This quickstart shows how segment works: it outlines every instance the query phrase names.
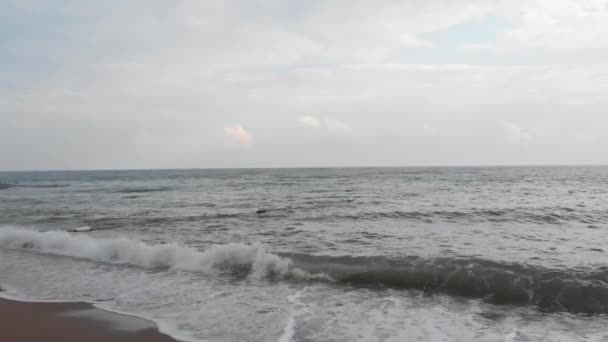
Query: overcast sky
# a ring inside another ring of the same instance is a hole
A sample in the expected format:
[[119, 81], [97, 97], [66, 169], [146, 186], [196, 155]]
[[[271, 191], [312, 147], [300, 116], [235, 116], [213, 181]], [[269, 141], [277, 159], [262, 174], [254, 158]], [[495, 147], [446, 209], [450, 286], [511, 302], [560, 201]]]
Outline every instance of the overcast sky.
[[3, 0], [0, 15], [0, 169], [66, 169], [422, 165], [552, 164], [608, 164], [608, 0], [373, 0], [263, 0], [259, 1], [171, 0], [89, 1], [77, 0]]

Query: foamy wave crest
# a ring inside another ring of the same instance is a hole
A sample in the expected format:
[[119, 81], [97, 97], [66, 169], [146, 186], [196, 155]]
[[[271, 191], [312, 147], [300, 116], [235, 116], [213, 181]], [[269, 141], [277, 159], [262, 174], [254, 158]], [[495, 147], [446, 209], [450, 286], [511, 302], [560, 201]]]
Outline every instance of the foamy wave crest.
[[[249, 245], [234, 243], [223, 245], [214, 245], [203, 251], [173, 243], [163, 244], [147, 244], [143, 242], [125, 238], [96, 238], [89, 236], [76, 236], [67, 232], [57, 231], [42, 232], [28, 229], [11, 227], [0, 228], [0, 248], [18, 249], [78, 258], [117, 264], [125, 264], [147, 268], [165, 267], [171, 269], [198, 272], [207, 272], [220, 270], [246, 272], [252, 277], [258, 279], [267, 277], [274, 278], [281, 278], [289, 275], [291, 260], [271, 253], [267, 249], [264, 245], [258, 244]], [[307, 276], [294, 269], [296, 277]]]

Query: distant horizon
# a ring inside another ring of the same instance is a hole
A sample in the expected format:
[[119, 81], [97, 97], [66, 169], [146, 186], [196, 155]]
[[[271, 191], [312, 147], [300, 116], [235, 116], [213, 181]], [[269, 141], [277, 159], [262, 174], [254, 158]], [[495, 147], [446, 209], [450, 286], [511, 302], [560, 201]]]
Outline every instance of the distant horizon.
[[476, 165], [433, 165], [394, 165], [372, 166], [292, 166], [270, 167], [209, 167], [163, 168], [124, 168], [90, 169], [0, 169], [0, 173], [23, 172], [69, 172], [122, 171], [177, 171], [200, 170], [270, 170], [293, 169], [371, 169], [394, 168], [494, 168], [511, 167], [515, 168], [536, 167], [608, 167], [608, 164], [514, 164], [484, 165], [480, 164]]

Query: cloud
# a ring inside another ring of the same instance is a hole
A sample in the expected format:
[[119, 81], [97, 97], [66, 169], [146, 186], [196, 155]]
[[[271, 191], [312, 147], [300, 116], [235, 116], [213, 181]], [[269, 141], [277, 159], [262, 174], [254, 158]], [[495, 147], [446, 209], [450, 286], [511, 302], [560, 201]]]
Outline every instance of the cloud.
[[230, 138], [241, 145], [247, 147], [252, 145], [254, 140], [251, 134], [244, 128], [240, 125], [236, 125], [232, 126], [226, 126], [224, 129], [225, 134]]
[[502, 43], [520, 47], [537, 47], [562, 51], [567, 50], [579, 50], [585, 48], [597, 49], [601, 47], [606, 48], [608, 44], [604, 38], [608, 33], [608, 3], [604, 0], [536, 0], [525, 3], [513, 17], [520, 24], [505, 33]]
[[[523, 163], [518, 144], [524, 144], [533, 162], [566, 162], [608, 163], [606, 130], [608, 101], [608, 8], [605, 0], [452, 0], [254, 1], [138, 0], [116, 3], [59, 0], [53, 6], [43, 1], [9, 1], [0, 15], [0, 50], [8, 52], [0, 62], [0, 169], [56, 168], [278, 166], [310, 166], [336, 163], [358, 165]], [[549, 160], [539, 146], [549, 144], [563, 147], [558, 160]], [[225, 147], [227, 139], [239, 146], [255, 146], [255, 151]], [[469, 43], [481, 44], [476, 48], [462, 48]], [[225, 127], [226, 123], [247, 123], [246, 130], [241, 124]]]
[[313, 116], [301, 116], [298, 120], [301, 125], [308, 127], [317, 128], [315, 129], [321, 128], [329, 132], [336, 133], [343, 133], [352, 131], [351, 126], [344, 122], [330, 117], [323, 117], [321, 118]]
[[333, 118], [325, 118], [323, 122], [325, 127], [330, 131], [338, 133], [344, 133], [352, 131], [352, 130], [351, 126], [344, 122]]
[[527, 144], [533, 141], [534, 137], [532, 132], [517, 125], [513, 123], [504, 120], [500, 122], [502, 126], [509, 142], [515, 144]]
[[303, 116], [298, 119], [299, 123], [303, 125], [304, 126], [316, 128], [318, 128], [321, 126], [321, 122], [317, 117], [311, 116]]

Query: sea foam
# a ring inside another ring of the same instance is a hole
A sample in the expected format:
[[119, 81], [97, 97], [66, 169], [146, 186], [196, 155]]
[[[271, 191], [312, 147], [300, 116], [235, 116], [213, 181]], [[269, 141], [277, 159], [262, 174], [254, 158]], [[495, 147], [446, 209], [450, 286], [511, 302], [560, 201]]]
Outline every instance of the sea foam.
[[0, 231], [0, 248], [18, 249], [58, 255], [116, 264], [126, 264], [146, 268], [157, 268], [164, 267], [174, 270], [178, 270], [198, 272], [208, 272], [216, 270], [228, 270], [247, 271], [251, 277], [260, 279], [267, 277], [278, 278], [287, 276], [290, 270], [291, 260], [271, 253], [267, 250], [266, 246], [256, 243], [250, 245], [238, 243], [233, 243], [222, 245], [213, 245], [203, 251], [175, 243], [159, 244], [150, 244], [126, 238], [100, 238], [82, 235], [77, 236], [63, 231], [48, 231], [44, 232], [16, 227], [2, 227]]

